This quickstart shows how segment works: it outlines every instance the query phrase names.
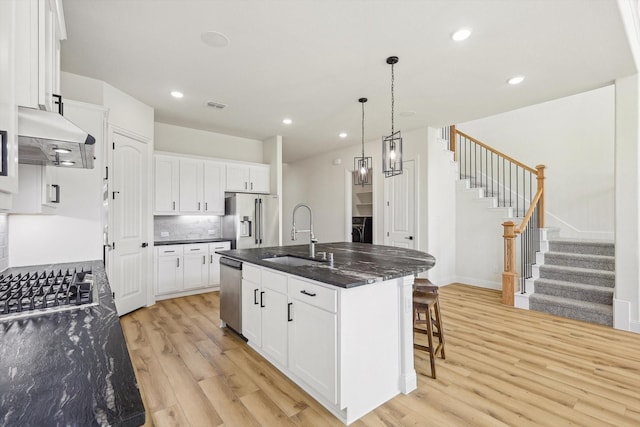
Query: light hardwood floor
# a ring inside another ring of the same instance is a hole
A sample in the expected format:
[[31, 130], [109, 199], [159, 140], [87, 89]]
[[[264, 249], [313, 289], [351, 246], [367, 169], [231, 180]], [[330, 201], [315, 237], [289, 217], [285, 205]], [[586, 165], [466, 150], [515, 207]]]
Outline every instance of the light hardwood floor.
[[[640, 335], [535, 312], [501, 306], [499, 292], [458, 284], [441, 287], [440, 295], [446, 342], [446, 359], [436, 361], [437, 380], [430, 379], [428, 356], [416, 350], [415, 360], [419, 388], [408, 395], [400, 395], [355, 422], [352, 426], [457, 426], [468, 425], [489, 426], [568, 425], [591, 426], [640, 426]], [[122, 317], [121, 322], [147, 410], [147, 425], [166, 426], [341, 426], [340, 422], [232, 333], [219, 327], [219, 294], [215, 292], [164, 301]]]

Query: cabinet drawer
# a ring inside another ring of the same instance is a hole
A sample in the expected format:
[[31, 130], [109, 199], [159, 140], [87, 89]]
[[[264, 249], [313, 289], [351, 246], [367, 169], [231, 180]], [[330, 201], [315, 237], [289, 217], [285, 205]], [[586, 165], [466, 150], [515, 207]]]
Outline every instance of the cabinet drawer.
[[261, 273], [260, 268], [253, 265], [247, 263], [243, 263], [242, 270], [242, 275], [243, 279], [250, 281], [256, 284], [261, 284]]
[[184, 245], [184, 255], [195, 254], [201, 253], [204, 254], [208, 254], [208, 246], [207, 242], [202, 244], [188, 244]]
[[161, 246], [157, 248], [158, 254], [158, 256], [182, 256], [183, 254], [183, 245], [170, 245], [166, 246]]
[[229, 250], [230, 248], [230, 243], [232, 242], [227, 241], [223, 242], [209, 243], [209, 251], [212, 255], [213, 254], [217, 251], [222, 250]]
[[290, 298], [302, 301], [322, 309], [335, 313], [337, 310], [337, 291], [309, 282], [293, 277], [289, 277], [288, 285], [289, 295]]
[[287, 275], [273, 271], [269, 269], [262, 269], [262, 284], [263, 288], [268, 288], [286, 295], [287, 293]]

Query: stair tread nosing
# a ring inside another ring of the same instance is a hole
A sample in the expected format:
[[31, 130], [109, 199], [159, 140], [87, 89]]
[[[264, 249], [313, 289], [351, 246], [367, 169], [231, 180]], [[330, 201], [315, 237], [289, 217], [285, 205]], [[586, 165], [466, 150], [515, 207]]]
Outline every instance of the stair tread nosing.
[[586, 301], [576, 300], [564, 297], [534, 293], [530, 297], [530, 302], [535, 301], [540, 302], [560, 304], [574, 308], [582, 308], [590, 311], [594, 311], [606, 314], [612, 314], [613, 309], [612, 305], [597, 303]]
[[599, 260], [606, 261], [615, 260], [615, 256], [605, 255], [588, 254], [574, 253], [563, 252], [553, 251], [549, 251], [545, 253], [545, 257], [549, 256], [553, 257], [568, 258], [572, 258], [584, 260]]
[[586, 291], [592, 292], [596, 292], [613, 295], [614, 291], [613, 288], [589, 284], [580, 283], [563, 281], [559, 280], [539, 278], [540, 279], [535, 279], [536, 294], [538, 289], [538, 285], [543, 284], [548, 284], [554, 286], [563, 287], [567, 287], [579, 289]]
[[557, 243], [576, 244], [594, 245], [603, 246], [614, 246], [616, 242], [612, 241], [597, 240], [583, 239], [561, 238], [548, 239], [550, 243], [557, 242]]
[[588, 322], [600, 324], [608, 326], [612, 326], [613, 322], [613, 309], [612, 305], [602, 304], [583, 301], [578, 301], [562, 297], [547, 295], [534, 294], [529, 297], [530, 309], [551, 314]]
[[613, 301], [613, 296], [614, 292], [613, 288], [587, 284], [545, 279], [535, 279], [535, 294], [561, 297], [568, 298], [573, 300], [591, 302], [595, 303], [611, 305]]
[[551, 265], [573, 267], [595, 269], [593, 270], [614, 271], [615, 269], [615, 257], [608, 255], [581, 254], [577, 253], [569, 253], [553, 251], [544, 253], [544, 265]]

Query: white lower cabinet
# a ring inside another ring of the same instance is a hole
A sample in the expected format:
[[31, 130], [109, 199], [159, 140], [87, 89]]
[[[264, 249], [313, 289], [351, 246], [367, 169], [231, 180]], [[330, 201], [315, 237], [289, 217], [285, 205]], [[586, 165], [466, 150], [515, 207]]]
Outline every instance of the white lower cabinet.
[[208, 286], [208, 278], [209, 266], [207, 262], [208, 254], [208, 243], [196, 244], [185, 245], [184, 256], [184, 269], [183, 290], [189, 290], [203, 288]]
[[197, 293], [194, 291], [208, 292], [219, 288], [220, 278], [219, 256], [214, 251], [230, 249], [230, 242], [226, 242], [174, 245], [165, 245], [156, 247], [155, 258], [155, 278], [156, 286], [155, 293], [162, 298], [168, 298], [188, 294]]
[[244, 263], [243, 268], [242, 297], [242, 333], [252, 346], [257, 348], [271, 360], [303, 381], [317, 393], [333, 404], [337, 404], [337, 334], [336, 291], [286, 274]]

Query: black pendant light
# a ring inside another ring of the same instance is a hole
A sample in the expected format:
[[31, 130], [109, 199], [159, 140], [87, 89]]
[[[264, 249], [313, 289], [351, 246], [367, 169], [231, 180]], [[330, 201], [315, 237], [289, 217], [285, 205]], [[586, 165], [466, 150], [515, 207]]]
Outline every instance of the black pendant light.
[[394, 64], [398, 63], [398, 57], [392, 56], [387, 58], [386, 62], [391, 65], [391, 134], [388, 136], [383, 136], [382, 143], [382, 152], [383, 172], [386, 178], [402, 174], [402, 139], [401, 132], [394, 129]]
[[367, 185], [371, 185], [372, 181], [371, 173], [372, 161], [372, 157], [365, 157], [364, 150], [364, 105], [367, 101], [367, 98], [359, 98], [358, 101], [362, 106], [362, 156], [354, 158], [354, 184], [363, 186]]

